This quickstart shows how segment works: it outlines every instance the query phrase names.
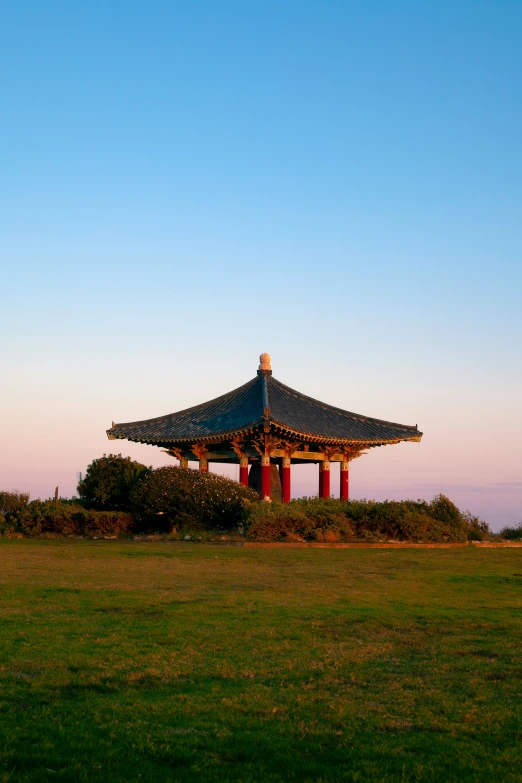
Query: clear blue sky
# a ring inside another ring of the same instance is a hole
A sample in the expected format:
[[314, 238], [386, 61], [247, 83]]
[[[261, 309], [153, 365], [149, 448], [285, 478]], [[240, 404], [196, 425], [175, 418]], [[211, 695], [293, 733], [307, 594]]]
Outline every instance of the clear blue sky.
[[[355, 496], [431, 496], [439, 489], [496, 525], [522, 520], [521, 319], [522, 249], [522, 2], [347, 2], [71, 2], [7, 0], [0, 6], [0, 189], [2, 321], [2, 379], [0, 415], [0, 480], [5, 489], [17, 486], [46, 497], [57, 485], [72, 494], [77, 470], [111, 446], [104, 437], [110, 422], [147, 418], [192, 405], [246, 382], [255, 372], [260, 351], [271, 352], [275, 377], [304, 392], [353, 411], [418, 425], [425, 433], [423, 443], [378, 449], [352, 465], [352, 491]], [[160, 465], [165, 455], [121, 443], [123, 452]], [[296, 492], [316, 488], [296, 477]]]

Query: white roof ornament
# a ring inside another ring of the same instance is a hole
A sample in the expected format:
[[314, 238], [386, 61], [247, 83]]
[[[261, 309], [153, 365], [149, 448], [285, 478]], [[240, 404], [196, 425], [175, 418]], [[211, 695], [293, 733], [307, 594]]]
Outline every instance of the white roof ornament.
[[260, 356], [260, 361], [259, 370], [262, 371], [271, 371], [271, 358], [269, 354], [267, 353], [262, 353]]

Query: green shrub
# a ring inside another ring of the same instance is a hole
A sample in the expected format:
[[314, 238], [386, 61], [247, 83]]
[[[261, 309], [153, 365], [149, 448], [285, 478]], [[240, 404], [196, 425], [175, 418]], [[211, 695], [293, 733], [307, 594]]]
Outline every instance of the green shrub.
[[123, 534], [130, 531], [134, 526], [134, 519], [132, 515], [128, 513], [120, 511], [101, 511], [89, 510], [88, 516], [83, 518], [83, 533], [89, 536], [115, 536]]
[[45, 501], [35, 500], [7, 515], [2, 533], [18, 532], [31, 536], [46, 534], [51, 534], [67, 536], [72, 535], [86, 535], [90, 536], [117, 535], [127, 531], [132, 527], [133, 519], [131, 515], [123, 512], [105, 511], [99, 511], [87, 509], [80, 505], [68, 502], [49, 500]]
[[0, 491], [0, 513], [5, 516], [27, 505], [30, 496], [29, 493], [20, 492], [16, 491], [14, 492]]
[[249, 506], [258, 502], [258, 496], [255, 491], [229, 479], [213, 474], [183, 468], [167, 466], [153, 470], [144, 477], [136, 486], [132, 494], [133, 503], [144, 524], [154, 523], [157, 529], [167, 530], [174, 526], [181, 526], [206, 529], [218, 528], [229, 530], [236, 528], [245, 522]]
[[467, 535], [468, 541], [483, 541], [488, 539], [491, 535], [491, 531], [487, 523], [481, 520], [477, 517], [473, 515], [468, 511], [466, 511], [461, 514], [467, 526]]
[[15, 534], [19, 532], [19, 530], [15, 522], [11, 519], [11, 515], [7, 515], [7, 516], [0, 512], [0, 536], [7, 536], [11, 534]]
[[450, 500], [442, 495], [437, 495], [430, 504], [423, 500], [415, 501], [343, 501], [332, 499], [303, 498], [284, 505], [276, 503], [259, 505], [251, 510], [247, 525], [249, 539], [261, 541], [284, 540], [290, 537], [298, 537], [304, 540], [382, 542], [390, 539], [403, 541], [435, 543], [462, 543], [468, 540], [482, 540], [489, 535], [489, 526], [468, 513], [462, 514]]
[[75, 515], [75, 507], [70, 504], [64, 504], [59, 501], [50, 500], [46, 501], [34, 500], [25, 507], [12, 515], [12, 519], [16, 522], [20, 531], [27, 535], [38, 535], [44, 533], [55, 533], [63, 535], [81, 535], [81, 525], [77, 515], [88, 512], [80, 506], [76, 507], [78, 511]]
[[500, 532], [501, 538], [508, 540], [522, 540], [522, 522], [515, 527], [504, 527]]
[[344, 503], [330, 499], [304, 498], [287, 504], [275, 503], [261, 503], [251, 508], [247, 525], [248, 538], [256, 541], [287, 540], [309, 540], [326, 541], [353, 540], [355, 528], [344, 512]]
[[463, 527], [463, 518], [458, 508], [443, 494], [439, 494], [433, 498], [428, 507], [428, 512], [431, 517], [443, 523], [450, 528], [461, 530]]
[[310, 536], [318, 540], [350, 540], [354, 538], [355, 532], [355, 526], [346, 513], [347, 503], [329, 498], [325, 499], [312, 497], [300, 499], [292, 502], [309, 518], [312, 526]]
[[313, 520], [307, 512], [295, 502], [286, 504], [276, 503], [259, 503], [251, 507], [248, 518], [247, 529], [248, 538], [255, 541], [277, 541], [287, 539], [305, 539], [311, 537], [315, 529]]
[[116, 510], [131, 511], [130, 495], [137, 482], [149, 473], [151, 469], [142, 464], [121, 455], [110, 454], [94, 460], [89, 464], [85, 477], [78, 484], [77, 491], [81, 501], [86, 507], [102, 510]]
[[441, 537], [439, 532], [435, 528], [433, 519], [421, 509], [413, 509], [405, 508], [404, 512], [394, 526], [392, 531], [386, 531], [386, 537], [396, 540], [409, 541], [416, 543], [421, 542], [432, 542], [439, 541]]

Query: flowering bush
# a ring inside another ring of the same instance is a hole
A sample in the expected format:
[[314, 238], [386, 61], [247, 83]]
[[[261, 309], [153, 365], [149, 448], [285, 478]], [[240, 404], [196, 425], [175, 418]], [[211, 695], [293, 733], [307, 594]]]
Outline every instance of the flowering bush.
[[137, 484], [132, 494], [133, 504], [144, 523], [149, 524], [153, 520], [158, 528], [168, 529], [173, 526], [189, 527], [233, 529], [244, 523], [250, 507], [258, 502], [258, 496], [256, 492], [234, 481], [214, 474], [176, 467], [162, 467], [152, 471]]

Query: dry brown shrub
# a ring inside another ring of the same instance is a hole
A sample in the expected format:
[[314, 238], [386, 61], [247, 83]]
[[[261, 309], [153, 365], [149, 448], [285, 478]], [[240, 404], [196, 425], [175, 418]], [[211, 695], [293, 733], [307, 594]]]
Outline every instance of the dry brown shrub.
[[331, 543], [340, 542], [340, 534], [334, 530], [326, 529], [323, 533], [323, 540], [326, 542]]
[[291, 532], [287, 532], [285, 535], [286, 540], [290, 542], [304, 542], [304, 539], [300, 536], [296, 534]]

